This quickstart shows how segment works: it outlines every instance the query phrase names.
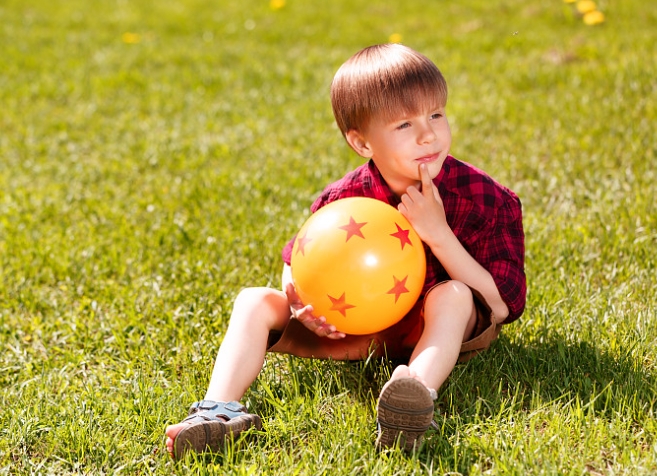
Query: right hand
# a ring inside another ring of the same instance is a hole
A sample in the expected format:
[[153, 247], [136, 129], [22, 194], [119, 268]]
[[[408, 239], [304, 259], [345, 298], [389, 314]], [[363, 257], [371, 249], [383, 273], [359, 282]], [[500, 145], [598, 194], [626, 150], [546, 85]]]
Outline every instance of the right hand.
[[325, 316], [315, 317], [313, 313], [314, 310], [312, 305], [303, 305], [292, 282], [288, 282], [285, 286], [285, 291], [292, 314], [291, 318], [296, 319], [306, 327], [320, 337], [326, 337], [330, 339], [341, 339], [347, 335], [337, 331], [334, 325], [326, 323]]
[[426, 164], [420, 164], [419, 171], [421, 182], [421, 190], [414, 186], [410, 186], [402, 197], [398, 209], [403, 216], [410, 222], [422, 241], [434, 249], [432, 245], [436, 243], [440, 244], [445, 241], [440, 237], [451, 231], [447, 222], [443, 203], [437, 188], [432, 181]]

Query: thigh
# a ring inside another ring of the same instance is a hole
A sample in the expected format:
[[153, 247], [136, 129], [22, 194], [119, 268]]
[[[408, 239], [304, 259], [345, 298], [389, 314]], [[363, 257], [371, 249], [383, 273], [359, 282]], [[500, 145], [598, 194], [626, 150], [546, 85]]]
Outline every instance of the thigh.
[[[424, 318], [425, 294], [402, 320], [389, 328], [375, 334], [360, 336], [349, 335], [343, 339], [333, 340], [318, 336], [294, 319], [290, 320], [282, 331], [273, 331], [269, 333], [268, 351], [295, 355], [300, 357], [331, 358], [337, 360], [357, 360], [364, 359], [371, 355], [378, 356], [386, 356], [392, 359], [409, 359], [424, 330]], [[476, 312], [475, 325], [470, 338], [461, 345], [459, 361], [466, 361], [489, 347], [499, 334], [501, 325], [495, 323], [490, 309], [479, 293], [471, 289]], [[448, 282], [446, 281], [437, 284], [428, 291], [427, 296], [431, 290]]]
[[[474, 305], [474, 320], [469, 336], [463, 342], [460, 349], [459, 362], [465, 362], [488, 348], [491, 344], [499, 335], [501, 328], [501, 324], [497, 324], [494, 319], [490, 308], [481, 294], [471, 287], [472, 301]], [[426, 297], [433, 291], [449, 282], [448, 280], [437, 284], [428, 291]], [[415, 345], [419, 339], [423, 331], [423, 327], [419, 327], [414, 334], [417, 340], [412, 344]], [[421, 319], [419, 326], [424, 326], [424, 319]], [[422, 308], [422, 317], [424, 317], [424, 305]], [[407, 345], [412, 343], [408, 341]]]

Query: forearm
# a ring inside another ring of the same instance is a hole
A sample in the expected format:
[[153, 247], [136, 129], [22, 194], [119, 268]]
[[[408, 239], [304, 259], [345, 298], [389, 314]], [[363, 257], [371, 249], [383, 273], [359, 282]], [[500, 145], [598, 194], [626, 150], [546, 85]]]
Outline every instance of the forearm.
[[469, 254], [451, 230], [447, 230], [438, 240], [428, 244], [432, 252], [440, 262], [451, 278], [463, 282], [480, 293], [490, 307], [497, 322], [501, 323], [509, 314], [508, 307], [502, 298], [491, 274]]
[[291, 269], [290, 265], [284, 263], [284, 265], [281, 277], [281, 290], [285, 290], [288, 283], [293, 283], [293, 281]]

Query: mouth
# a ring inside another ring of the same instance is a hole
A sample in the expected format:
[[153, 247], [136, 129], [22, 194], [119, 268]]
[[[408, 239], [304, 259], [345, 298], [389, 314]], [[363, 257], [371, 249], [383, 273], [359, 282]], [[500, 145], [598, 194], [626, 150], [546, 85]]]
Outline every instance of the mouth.
[[414, 160], [418, 163], [431, 163], [435, 161], [439, 158], [440, 154], [441, 153], [434, 153], [436, 154], [432, 154], [420, 157]]

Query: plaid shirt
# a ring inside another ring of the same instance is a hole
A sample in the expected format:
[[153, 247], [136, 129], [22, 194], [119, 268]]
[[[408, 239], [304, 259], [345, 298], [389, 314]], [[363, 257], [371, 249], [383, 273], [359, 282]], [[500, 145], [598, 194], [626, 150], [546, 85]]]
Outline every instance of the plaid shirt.
[[[477, 262], [490, 272], [504, 301], [510, 310], [505, 323], [516, 320], [524, 310], [526, 298], [526, 279], [524, 269], [524, 237], [521, 204], [515, 193], [495, 181], [482, 171], [469, 164], [460, 161], [448, 155], [438, 176], [433, 180], [442, 199], [448, 224], [463, 246]], [[313, 213], [328, 203], [347, 197], [361, 196], [373, 198], [386, 202], [395, 207], [399, 206], [400, 200], [389, 188], [372, 160], [327, 187], [311, 206]], [[422, 296], [434, 285], [451, 278], [429, 248], [425, 245], [427, 260], [427, 270]], [[283, 249], [283, 259], [289, 265], [294, 241], [294, 237]]]

